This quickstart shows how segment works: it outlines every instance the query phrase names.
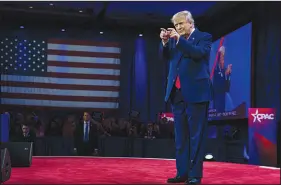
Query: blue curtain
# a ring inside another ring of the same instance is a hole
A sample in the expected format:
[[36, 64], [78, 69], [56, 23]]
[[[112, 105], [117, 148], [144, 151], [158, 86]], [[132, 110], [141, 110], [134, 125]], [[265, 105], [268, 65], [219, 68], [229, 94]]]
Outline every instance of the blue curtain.
[[255, 37], [253, 46], [254, 52], [254, 72], [255, 76], [254, 83], [254, 95], [255, 107], [269, 107], [276, 108], [276, 118], [279, 123], [277, 127], [277, 155], [278, 157], [277, 162], [280, 167], [280, 164], [280, 110], [281, 98], [280, 98], [281, 58], [281, 24], [280, 20], [281, 14], [281, 6], [279, 2], [264, 3], [259, 4], [256, 18], [254, 22], [253, 28]]
[[122, 51], [124, 56], [121, 56], [122, 65], [121, 74], [120, 116], [123, 117], [131, 110], [135, 110], [140, 112], [140, 118], [142, 122], [153, 121], [156, 119], [156, 114], [166, 109], [164, 101], [165, 88], [166, 84], [166, 65], [165, 61], [162, 61], [158, 54], [159, 48], [159, 37], [152, 35], [146, 35], [143, 37], [137, 37], [134, 42], [130, 41], [130, 44], [125, 45]]
[[167, 61], [162, 59], [159, 55], [159, 45], [160, 41], [158, 33], [156, 34], [158, 35], [152, 35], [152, 37], [147, 39], [147, 49], [146, 47], [148, 65], [149, 77], [149, 89], [150, 101], [148, 106], [150, 107], [150, 114], [148, 118], [153, 121], [156, 119], [156, 115], [160, 112], [168, 111], [167, 110], [167, 105], [164, 101], [166, 87], [167, 79], [167, 73], [168, 71], [167, 66], [168, 62]]
[[147, 121], [148, 113], [149, 115], [149, 109], [147, 112], [149, 100], [148, 90], [149, 92], [149, 86], [148, 69], [146, 55], [145, 47], [146, 45], [145, 40], [142, 38], [144, 37], [140, 37], [136, 39], [135, 44], [135, 53], [133, 63], [131, 66], [134, 67], [130, 70], [132, 70], [132, 74], [131, 78], [132, 82], [132, 87], [131, 102], [131, 109], [135, 110], [140, 112], [140, 116], [141, 120], [143, 120]]
[[254, 38], [254, 66], [254, 70], [255, 76], [254, 83], [254, 93], [255, 107], [272, 107], [277, 109], [277, 114], [276, 116], [277, 120], [280, 120], [280, 106], [281, 102], [280, 95], [280, 90], [281, 54], [281, 24], [280, 20], [281, 14], [281, 7], [280, 3], [276, 2], [264, 3], [261, 3], [258, 9], [256, 19], [253, 26], [255, 40]]

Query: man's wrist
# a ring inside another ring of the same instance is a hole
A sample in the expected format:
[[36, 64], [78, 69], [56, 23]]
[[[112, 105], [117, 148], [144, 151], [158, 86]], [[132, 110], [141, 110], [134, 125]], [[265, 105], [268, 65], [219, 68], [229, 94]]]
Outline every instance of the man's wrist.
[[165, 40], [162, 39], [162, 42], [163, 46], [166, 46], [167, 42], [168, 44], [169, 39]]
[[180, 37], [181, 36], [177, 37], [176, 38], [176, 45], [179, 43]]

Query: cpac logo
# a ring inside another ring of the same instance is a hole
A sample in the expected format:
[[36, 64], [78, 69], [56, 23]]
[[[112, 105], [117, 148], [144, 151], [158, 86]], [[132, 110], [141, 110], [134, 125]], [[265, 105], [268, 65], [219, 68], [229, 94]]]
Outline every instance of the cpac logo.
[[162, 117], [162, 119], [165, 118], [169, 121], [174, 121], [174, 118], [171, 116], [169, 116], [165, 114], [163, 114]]
[[251, 114], [254, 118], [253, 122], [255, 123], [257, 121], [261, 123], [263, 119], [264, 120], [269, 119], [269, 120], [273, 120], [274, 118], [274, 114], [259, 114], [258, 109], [255, 110], [257, 111], [253, 114]]

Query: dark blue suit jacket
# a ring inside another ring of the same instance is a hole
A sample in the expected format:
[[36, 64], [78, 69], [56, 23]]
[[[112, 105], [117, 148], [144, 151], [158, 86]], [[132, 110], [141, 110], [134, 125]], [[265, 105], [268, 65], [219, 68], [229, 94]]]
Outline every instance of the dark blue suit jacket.
[[208, 33], [199, 31], [197, 28], [191, 35], [188, 40], [181, 36], [177, 45], [175, 39], [170, 39], [168, 43], [163, 47], [162, 42], [163, 53], [164, 57], [168, 59], [170, 62], [168, 78], [168, 84], [167, 84], [165, 101], [168, 101], [176, 79], [178, 74], [181, 84], [181, 91], [183, 95], [185, 101], [189, 103], [196, 103], [208, 101], [212, 99], [213, 95], [212, 86], [210, 78], [209, 61], [211, 47], [212, 41], [212, 35]]
[[213, 81], [213, 85], [214, 93], [217, 94], [215, 93], [219, 94], [223, 94], [230, 91], [230, 75], [225, 75], [226, 68], [224, 68], [220, 70], [218, 66], [217, 66], [214, 72]]

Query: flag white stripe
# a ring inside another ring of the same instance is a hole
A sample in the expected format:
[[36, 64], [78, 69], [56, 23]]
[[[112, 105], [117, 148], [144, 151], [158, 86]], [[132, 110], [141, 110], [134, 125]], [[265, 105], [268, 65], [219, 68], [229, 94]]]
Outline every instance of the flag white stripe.
[[121, 51], [121, 49], [117, 47], [110, 47], [92, 46], [75, 45], [63, 44], [55, 44], [49, 43], [47, 46], [48, 49], [55, 50], [72, 51], [81, 51], [90, 52], [107, 53], [120, 53]]
[[30, 76], [25, 76], [7, 75], [1, 75], [1, 81], [5, 81], [22, 82], [26, 82], [43, 83], [47, 83], [64, 84], [68, 84], [85, 85], [89, 85], [96, 86], [94, 85], [101, 86], [120, 86], [120, 82], [119, 81], [111, 80], [101, 80], [81, 79], [63, 78], [46, 77]]
[[35, 88], [19, 87], [5, 86], [1, 86], [1, 92], [4, 93], [19, 93], [32, 94], [51, 95], [70, 96], [76, 96], [95, 97], [119, 97], [119, 92], [113, 91], [97, 91], [77, 90], [65, 90], [55, 89], [39, 88]]
[[47, 70], [48, 72], [63, 73], [81, 74], [90, 74], [107, 75], [113, 75], [117, 76], [120, 75], [120, 70], [116, 69], [106, 69], [90, 68], [86, 68], [68, 67], [62, 67], [52, 66], [48, 66]]
[[47, 57], [47, 60], [50, 61], [68, 62], [73, 62], [90, 63], [94, 63], [111, 64], [120, 64], [120, 59], [118, 58], [108, 58], [90, 57], [73, 56], [69, 56], [65, 55], [64, 56], [58, 55], [50, 55], [50, 53]]
[[13, 104], [20, 105], [24, 105], [41, 106], [60, 107], [70, 107], [89, 108], [110, 108], [114, 109], [118, 108], [118, 103], [102, 102], [79, 102], [63, 101], [45, 100], [40, 100], [22, 99], [15, 99], [5, 98], [1, 98], [2, 105], [3, 104], [10, 104], [15, 105]]

